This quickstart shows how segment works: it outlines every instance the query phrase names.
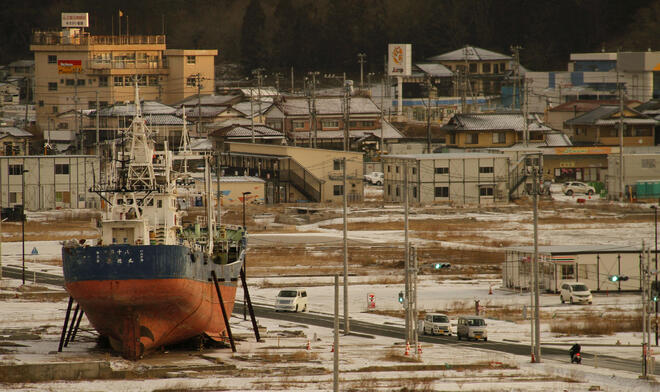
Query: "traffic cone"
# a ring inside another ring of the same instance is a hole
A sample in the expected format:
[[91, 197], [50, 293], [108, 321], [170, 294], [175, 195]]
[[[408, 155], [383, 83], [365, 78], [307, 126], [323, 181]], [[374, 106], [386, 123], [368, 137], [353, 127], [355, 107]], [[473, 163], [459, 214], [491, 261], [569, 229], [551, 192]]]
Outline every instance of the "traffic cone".
[[422, 353], [422, 347], [420, 343], [418, 343], [417, 346], [417, 352], [420, 357]]
[[332, 345], [331, 352], [334, 352], [335, 351], [334, 342]]
[[410, 354], [410, 345], [408, 341], [407, 340], [406, 345], [405, 356], [409, 356]]
[[489, 288], [489, 293], [487, 294], [491, 295], [493, 294], [492, 287], [492, 285], [490, 285]]
[[307, 341], [307, 345], [306, 348], [307, 350], [311, 350], [311, 346], [309, 338]]

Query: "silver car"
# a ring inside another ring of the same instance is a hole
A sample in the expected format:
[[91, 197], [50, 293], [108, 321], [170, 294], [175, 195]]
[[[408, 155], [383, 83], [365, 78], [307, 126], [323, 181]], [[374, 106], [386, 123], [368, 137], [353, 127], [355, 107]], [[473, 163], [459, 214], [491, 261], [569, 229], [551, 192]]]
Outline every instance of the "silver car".
[[595, 188], [585, 183], [576, 181], [571, 181], [569, 182], [565, 182], [562, 186], [562, 192], [566, 195], [570, 196], [574, 194], [580, 194], [593, 195], [595, 192]]

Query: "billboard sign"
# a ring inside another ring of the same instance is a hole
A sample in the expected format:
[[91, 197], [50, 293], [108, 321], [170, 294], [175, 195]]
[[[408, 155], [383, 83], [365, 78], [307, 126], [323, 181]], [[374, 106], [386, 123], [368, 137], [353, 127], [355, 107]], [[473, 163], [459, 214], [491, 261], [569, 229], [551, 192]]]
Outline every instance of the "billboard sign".
[[82, 60], [57, 60], [58, 68], [58, 73], [61, 74], [79, 73], [82, 72]]
[[79, 27], [83, 27], [85, 28], [89, 27], [89, 20], [88, 13], [61, 13], [62, 23], [62, 27], [72, 28]]
[[411, 76], [412, 60], [412, 44], [388, 44], [388, 76]]

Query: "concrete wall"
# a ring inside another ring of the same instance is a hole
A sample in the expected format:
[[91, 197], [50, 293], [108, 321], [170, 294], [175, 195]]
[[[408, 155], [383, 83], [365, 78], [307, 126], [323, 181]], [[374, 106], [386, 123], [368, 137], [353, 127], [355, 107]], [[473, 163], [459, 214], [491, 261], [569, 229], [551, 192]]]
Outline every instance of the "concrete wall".
[[[624, 152], [624, 183], [626, 186], [633, 185], [638, 181], [660, 180], [660, 153], [648, 154], [631, 154]], [[618, 195], [620, 189], [619, 154], [613, 154], [608, 156], [607, 187], [611, 196]]]
[[[95, 156], [59, 156], [34, 156], [0, 157], [0, 206], [4, 208], [22, 204], [25, 200], [25, 210], [46, 210], [60, 208], [100, 208], [99, 196], [89, 191], [95, 180], [99, 181], [99, 158]], [[10, 165], [28, 170], [23, 176], [9, 174]], [[68, 165], [68, 174], [56, 174], [56, 165]], [[24, 179], [25, 199], [22, 193], [22, 181]]]

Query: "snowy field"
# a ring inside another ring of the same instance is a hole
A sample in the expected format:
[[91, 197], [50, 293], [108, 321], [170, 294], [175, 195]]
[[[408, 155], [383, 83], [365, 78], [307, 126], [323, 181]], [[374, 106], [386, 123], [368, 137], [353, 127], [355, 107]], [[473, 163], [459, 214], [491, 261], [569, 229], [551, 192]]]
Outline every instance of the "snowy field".
[[[70, 381], [0, 385], [1, 391], [85, 391], [282, 390], [323, 391], [332, 390], [332, 329], [262, 318], [257, 321], [264, 329], [263, 342], [255, 342], [250, 323], [237, 314], [231, 319], [233, 332], [239, 339], [236, 354], [227, 349], [207, 349], [202, 352], [174, 350], [155, 354], [137, 363], [126, 361], [114, 354], [95, 349], [95, 333], [84, 320], [79, 338], [61, 353], [56, 353], [66, 305], [66, 300], [54, 298], [48, 301], [27, 300], [21, 294], [20, 281], [6, 279], [0, 280], [0, 366], [36, 363], [105, 361], [114, 369], [141, 370], [174, 364], [184, 370], [158, 378], [137, 377], [129, 380]], [[532, 364], [529, 357], [510, 354], [464, 345], [423, 344], [421, 356], [405, 356], [405, 343], [400, 339], [341, 335], [340, 340], [340, 390], [367, 391], [407, 390], [412, 391], [660, 391], [658, 384], [638, 379], [639, 373], [596, 368], [593, 364], [570, 365], [567, 358], [544, 358], [543, 363]], [[501, 279], [494, 275], [476, 275], [470, 280], [449, 276], [444, 280], [432, 275], [420, 275], [418, 288], [419, 310], [429, 312], [449, 312], [455, 327], [456, 310], [472, 310], [477, 299], [484, 308], [488, 324], [489, 341], [530, 344], [530, 321], [520, 321], [524, 306], [530, 305], [530, 295], [501, 289]], [[603, 336], [577, 337], [551, 333], [551, 321], [587, 313], [603, 318], [639, 311], [639, 296], [634, 294], [595, 294], [593, 306], [561, 304], [557, 295], [542, 294], [540, 311], [547, 316], [541, 324], [541, 340], [544, 346], [567, 350], [577, 340], [585, 353], [618, 357], [624, 360], [639, 360], [641, 356], [641, 333], [629, 332]], [[634, 222], [605, 226], [583, 222], [579, 224], [544, 224], [539, 238], [543, 244], [592, 244], [641, 245], [641, 240], [651, 241], [654, 228], [646, 222]], [[488, 225], [481, 232], [486, 238], [526, 244], [531, 236], [531, 210], [522, 207], [517, 213], [438, 207], [443, 211], [437, 214], [417, 212], [410, 219], [463, 219]], [[352, 320], [403, 326], [403, 319], [367, 311], [367, 294], [375, 294], [377, 311], [396, 311], [402, 309], [397, 300], [402, 284], [366, 284], [379, 276], [356, 276], [349, 278], [349, 309]], [[332, 314], [334, 288], [329, 277], [301, 278], [270, 277], [249, 279], [252, 299], [257, 304], [272, 305], [279, 286], [307, 287], [310, 314]], [[60, 257], [61, 247], [59, 241], [29, 241], [25, 243], [27, 289], [34, 286], [30, 281], [33, 271], [61, 274], [61, 268], [51, 262]], [[403, 219], [401, 206], [351, 209], [350, 222], [397, 222]], [[378, 245], [401, 242], [402, 230], [349, 231], [349, 239]], [[342, 222], [340, 218], [297, 226], [307, 236], [341, 239], [341, 231], [324, 227]], [[555, 194], [554, 199], [563, 203], [558, 209], [541, 213], [561, 217], [584, 214], [576, 198]], [[21, 267], [22, 243], [6, 243], [2, 244], [2, 265]], [[412, 237], [410, 241], [419, 246], [432, 242], [449, 247], [479, 248], [480, 244], [430, 240]], [[255, 233], [253, 238], [298, 237], [299, 233]], [[237, 367], [230, 372], [199, 370], [218, 363]], [[382, 190], [367, 186], [367, 198], [380, 199]], [[501, 307], [509, 308], [509, 313], [497, 314]], [[242, 301], [242, 290], [237, 290], [237, 301]], [[593, 198], [585, 203], [606, 203]], [[601, 216], [618, 216], [605, 210]]]

